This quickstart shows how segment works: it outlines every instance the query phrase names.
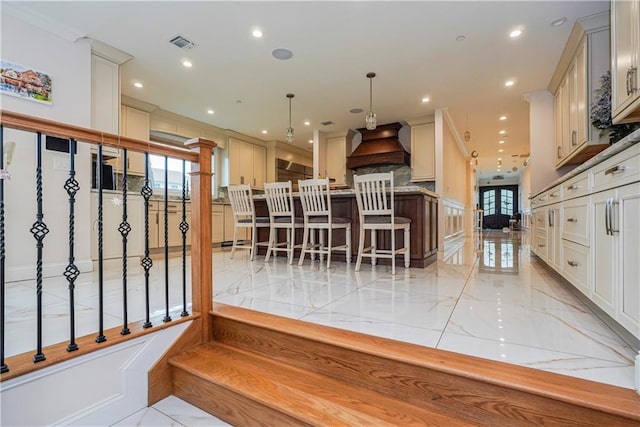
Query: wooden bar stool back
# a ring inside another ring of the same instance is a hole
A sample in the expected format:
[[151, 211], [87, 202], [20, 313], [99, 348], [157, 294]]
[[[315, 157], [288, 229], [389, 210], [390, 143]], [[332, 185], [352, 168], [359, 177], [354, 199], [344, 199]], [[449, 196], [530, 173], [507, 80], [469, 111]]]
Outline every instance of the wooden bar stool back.
[[[228, 188], [228, 194], [232, 209], [234, 221], [234, 231], [232, 248], [230, 257], [232, 260], [236, 249], [245, 249], [249, 250], [250, 256], [250, 260], [254, 260], [257, 246], [268, 246], [268, 241], [258, 242], [258, 238], [257, 229], [261, 227], [269, 227], [269, 217], [256, 217], [252, 191], [250, 185], [230, 185]], [[244, 239], [239, 239], [239, 233], [243, 230], [249, 229], [251, 234], [250, 241]]]
[[[303, 219], [295, 216], [294, 206], [291, 181], [283, 182], [265, 183], [264, 187], [266, 200], [269, 212], [270, 224], [269, 242], [265, 260], [265, 262], [268, 262], [272, 254], [278, 251], [285, 251], [288, 255], [288, 263], [292, 264], [295, 249], [302, 246], [295, 244], [295, 230], [304, 228]], [[278, 242], [278, 231], [283, 229], [286, 230], [286, 242]]]

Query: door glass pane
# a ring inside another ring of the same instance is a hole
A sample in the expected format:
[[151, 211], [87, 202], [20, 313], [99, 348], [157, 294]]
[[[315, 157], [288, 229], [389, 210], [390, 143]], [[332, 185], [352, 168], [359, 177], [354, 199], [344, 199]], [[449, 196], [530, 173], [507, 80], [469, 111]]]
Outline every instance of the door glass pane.
[[483, 198], [484, 216], [493, 215], [495, 214], [495, 190], [489, 190], [491, 191], [486, 191], [483, 196]]
[[502, 215], [506, 215], [510, 216], [513, 215], [513, 200], [514, 192], [511, 190], [501, 189], [501, 207], [500, 212]]

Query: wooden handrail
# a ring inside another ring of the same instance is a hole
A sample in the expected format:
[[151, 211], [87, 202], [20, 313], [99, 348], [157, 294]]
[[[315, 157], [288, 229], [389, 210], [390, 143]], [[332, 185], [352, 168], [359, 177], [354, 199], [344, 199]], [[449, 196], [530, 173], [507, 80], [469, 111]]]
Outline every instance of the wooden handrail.
[[78, 141], [91, 143], [108, 147], [118, 148], [167, 156], [194, 162], [198, 161], [198, 154], [188, 150], [136, 139], [100, 131], [62, 123], [37, 117], [0, 109], [0, 124], [8, 128], [41, 133], [48, 135], [67, 139], [72, 138]]

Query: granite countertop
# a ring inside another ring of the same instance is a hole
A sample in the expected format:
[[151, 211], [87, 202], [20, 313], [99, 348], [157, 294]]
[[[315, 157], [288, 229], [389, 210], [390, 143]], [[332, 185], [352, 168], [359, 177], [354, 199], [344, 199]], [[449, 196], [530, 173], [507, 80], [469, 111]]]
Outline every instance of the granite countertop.
[[640, 141], [640, 129], [638, 129], [585, 162], [561, 177], [549, 184], [541, 190], [531, 195], [529, 199], [535, 198], [542, 193], [564, 182], [621, 152], [634, 145]]
[[[402, 186], [400, 187], [394, 187], [395, 194], [400, 194], [417, 193], [425, 195], [436, 198], [440, 196], [436, 193], [419, 186]], [[331, 190], [329, 194], [337, 196], [344, 195], [355, 195], [355, 189], [337, 189], [335, 190]], [[265, 200], [265, 194], [259, 195], [254, 195], [254, 200]], [[294, 192], [292, 196], [297, 197], [300, 193]]]

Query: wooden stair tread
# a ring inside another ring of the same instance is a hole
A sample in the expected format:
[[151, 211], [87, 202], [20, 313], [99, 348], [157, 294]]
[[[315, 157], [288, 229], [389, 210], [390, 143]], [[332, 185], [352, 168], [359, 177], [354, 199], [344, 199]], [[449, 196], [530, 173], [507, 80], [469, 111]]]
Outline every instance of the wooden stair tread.
[[220, 385], [266, 406], [274, 407], [292, 417], [313, 425], [438, 425], [442, 426], [459, 425], [469, 425], [469, 423], [457, 418], [453, 418], [439, 412], [426, 410], [363, 388], [356, 387], [323, 375], [313, 373], [289, 366], [255, 354], [233, 348], [223, 344], [212, 342], [171, 358], [169, 363], [175, 368], [181, 369], [209, 382]]
[[[414, 366], [474, 381], [479, 381], [512, 390], [612, 414], [640, 422], [640, 396], [633, 390], [562, 375], [456, 353], [424, 347], [416, 345], [300, 321], [219, 303], [215, 303], [211, 314], [215, 317], [245, 324], [303, 339], [377, 356], [407, 365]], [[271, 357], [285, 361], [286, 356], [274, 356], [277, 352]], [[263, 347], [269, 352], [269, 343], [265, 342]], [[258, 343], [254, 341], [246, 344], [253, 347]]]

